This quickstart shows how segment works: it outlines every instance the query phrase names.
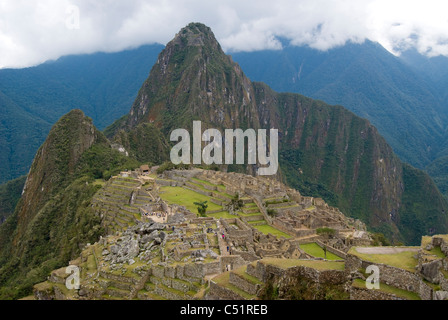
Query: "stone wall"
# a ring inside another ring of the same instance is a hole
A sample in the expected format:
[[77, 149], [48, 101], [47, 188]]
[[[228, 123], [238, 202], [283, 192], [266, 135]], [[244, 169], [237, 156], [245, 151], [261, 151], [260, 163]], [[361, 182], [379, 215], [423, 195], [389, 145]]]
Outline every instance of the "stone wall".
[[233, 291], [224, 287], [220, 286], [217, 284], [212, 280], [210, 282], [210, 287], [208, 295], [210, 297], [213, 299], [220, 300], [244, 300], [244, 298]]
[[328, 251], [344, 259], [345, 259], [347, 255], [346, 253], [342, 251], [327, 245], [326, 245], [321, 241], [316, 239], [315, 242], [322, 248], [326, 247]]
[[278, 219], [273, 219], [272, 224], [272, 226], [284, 232], [292, 235], [296, 237], [303, 237], [313, 235], [317, 232], [313, 229], [297, 229], [293, 228], [291, 224], [287, 222], [282, 221]]
[[[227, 236], [231, 238], [232, 240], [233, 241], [238, 240], [243, 241], [252, 242], [253, 239], [252, 234], [252, 229], [244, 224], [240, 219], [220, 219], [221, 224], [223, 225], [226, 230], [227, 234]], [[234, 223], [237, 225], [238, 229], [233, 228], [230, 223]]]
[[225, 272], [227, 268], [227, 266], [230, 266], [230, 270], [233, 270], [237, 268], [246, 264], [247, 263], [241, 256], [237, 255], [232, 255], [228, 256], [221, 256], [220, 259], [221, 268], [221, 272]]
[[350, 300], [405, 300], [401, 298], [400, 298], [393, 294], [387, 293], [377, 290], [370, 290], [366, 288], [362, 288], [352, 287], [350, 289]]
[[374, 263], [362, 260], [358, 257], [348, 253], [345, 262], [345, 267], [348, 272], [355, 272], [361, 269], [365, 269], [370, 265], [376, 265], [379, 269], [380, 282], [390, 285], [397, 288], [416, 293], [424, 300], [431, 300], [433, 295], [432, 288], [425, 284], [419, 274], [402, 269], [378, 263]]
[[157, 179], [155, 180], [157, 184], [157, 185], [162, 186], [174, 186], [172, 187], [178, 186], [182, 186], [183, 184], [183, 182], [181, 182], [173, 180], [172, 181], [161, 179]]
[[256, 295], [260, 288], [260, 284], [255, 284], [249, 281], [244, 278], [233, 272], [230, 272], [229, 277], [229, 283], [230, 283], [241, 289], [246, 292], [252, 295]]

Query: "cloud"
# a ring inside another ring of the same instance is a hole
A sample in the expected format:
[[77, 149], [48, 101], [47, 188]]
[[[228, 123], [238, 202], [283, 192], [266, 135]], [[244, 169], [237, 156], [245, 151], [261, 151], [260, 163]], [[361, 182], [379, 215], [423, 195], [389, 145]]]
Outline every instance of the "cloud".
[[246, 51], [281, 48], [279, 37], [289, 39], [293, 45], [307, 45], [322, 50], [342, 45], [348, 41], [361, 42], [367, 39], [379, 42], [393, 53], [412, 46], [429, 55], [448, 54], [448, 27], [448, 2], [432, 0], [421, 1], [385, 0], [243, 0], [218, 1], [214, 0], [165, 1], [139, 0], [0, 0], [0, 67], [24, 67], [33, 65], [68, 54], [90, 53], [98, 51], [112, 52], [155, 42], [165, 44], [183, 27], [190, 22], [202, 22], [210, 26], [226, 51]]

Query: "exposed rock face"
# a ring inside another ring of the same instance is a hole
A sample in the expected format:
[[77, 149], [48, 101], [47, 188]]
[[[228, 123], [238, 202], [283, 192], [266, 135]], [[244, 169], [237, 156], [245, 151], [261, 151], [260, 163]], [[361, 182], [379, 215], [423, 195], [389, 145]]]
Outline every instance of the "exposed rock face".
[[256, 129], [260, 127], [253, 86], [249, 79], [244, 75], [238, 64], [234, 63], [230, 57], [225, 55], [209, 27], [201, 24], [191, 24], [181, 30], [162, 52], [137, 97], [128, 117], [127, 125], [130, 129], [142, 122], [154, 122], [166, 134], [176, 126], [190, 129], [192, 125], [191, 117], [199, 117], [204, 123], [218, 124], [220, 128], [252, 128]]
[[81, 110], [73, 110], [58, 121], [53, 127], [44, 143], [38, 151], [32, 165], [27, 179], [25, 184], [21, 201], [18, 206], [18, 228], [17, 240], [22, 235], [28, 224], [42, 207], [48, 199], [54, 195], [54, 191], [60, 189], [70, 178], [73, 174], [80, 158], [84, 152], [97, 142], [107, 143], [105, 138], [94, 126], [91, 119], [85, 116]]

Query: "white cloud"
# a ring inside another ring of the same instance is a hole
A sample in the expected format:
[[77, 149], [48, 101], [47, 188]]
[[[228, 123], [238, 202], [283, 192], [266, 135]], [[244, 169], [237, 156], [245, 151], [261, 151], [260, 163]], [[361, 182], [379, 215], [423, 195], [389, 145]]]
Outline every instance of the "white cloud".
[[[367, 38], [379, 42], [391, 51], [412, 46], [429, 55], [448, 54], [448, 2], [432, 0], [421, 1], [387, 0], [238, 0], [223, 1], [211, 0], [169, 1], [135, 0], [0, 0], [0, 67], [23, 67], [36, 64], [68, 54], [87, 53], [98, 51], [116, 51], [149, 43], [167, 43], [179, 29], [191, 22], [202, 22], [210, 26], [226, 51], [245, 51], [267, 49], [278, 49], [282, 46], [276, 37], [288, 38], [296, 45], [307, 45], [322, 50], [343, 44], [347, 41], [360, 42]], [[79, 28], [67, 28], [67, 20], [72, 18], [66, 9], [73, 5], [79, 8]]]

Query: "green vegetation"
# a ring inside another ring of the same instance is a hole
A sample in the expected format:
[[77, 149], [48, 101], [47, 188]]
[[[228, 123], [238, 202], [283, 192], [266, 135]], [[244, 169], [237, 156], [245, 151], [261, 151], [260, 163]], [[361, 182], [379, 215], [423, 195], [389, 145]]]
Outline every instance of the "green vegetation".
[[[318, 244], [314, 243], [311, 243], [307, 244], [301, 244], [300, 247], [302, 249], [307, 253], [317, 258], [325, 258], [325, 254], [324, 249], [319, 246]], [[326, 255], [326, 259], [329, 260], [341, 260], [342, 258], [332, 253], [327, 250]]]
[[193, 204], [197, 206], [198, 215], [201, 217], [206, 217], [206, 210], [208, 207], [207, 202], [209, 201], [204, 201], [202, 202], [194, 202]]
[[[423, 169], [441, 149], [446, 149], [445, 138], [443, 129], [446, 125], [447, 117], [439, 111], [444, 109], [440, 101], [446, 101], [445, 81], [429, 82], [426, 76], [446, 72], [446, 67], [428, 68], [429, 63], [425, 61], [413, 62], [408, 66], [376, 43], [368, 41], [362, 44], [347, 43], [346, 45], [332, 49], [324, 53], [306, 46], [285, 45], [280, 51], [268, 50], [246, 53], [248, 52], [232, 53], [234, 60], [238, 62], [250, 79], [264, 82], [279, 92], [295, 92], [336, 105], [342, 105], [359, 116], [367, 118], [387, 140], [397, 154], [405, 161]], [[301, 65], [306, 60], [306, 68]], [[427, 149], [429, 145], [435, 147]], [[418, 68], [417, 72], [412, 68]]]
[[313, 260], [289, 259], [269, 258], [265, 258], [260, 261], [265, 263], [277, 266], [281, 268], [286, 269], [291, 267], [302, 266], [310, 267], [319, 270], [341, 270], [341, 271], [345, 270], [345, 266], [344, 262], [335, 261]]
[[267, 209], [267, 214], [272, 217], [274, 217], [278, 215], [278, 212], [274, 209]]
[[0, 186], [0, 224], [9, 216], [13, 213], [16, 206], [21, 196], [24, 185], [26, 180], [26, 176], [24, 176], [8, 182]]
[[406, 270], [411, 272], [415, 272], [415, 268], [418, 262], [415, 256], [418, 253], [414, 251], [405, 251], [397, 253], [391, 254], [371, 254], [359, 253], [356, 249], [356, 247], [352, 247], [348, 253], [355, 255], [364, 260], [375, 263], [379, 263], [388, 265]]
[[375, 246], [390, 246], [391, 244], [389, 240], [383, 235], [385, 234], [380, 233], [376, 232], [378, 233], [372, 233], [372, 237], [373, 241], [372, 245]]
[[259, 294], [259, 298], [262, 300], [277, 300], [279, 297], [279, 287], [274, 285], [273, 282], [274, 281], [268, 281], [265, 284], [262, 288]]
[[156, 171], [157, 174], [161, 174], [167, 171], [178, 169], [188, 169], [192, 166], [182, 164], [176, 165], [174, 164], [170, 161], [165, 161], [164, 163], [160, 165], [158, 169]]
[[291, 238], [291, 236], [290, 235], [275, 228], [269, 225], [265, 224], [266, 225], [255, 225], [252, 227], [263, 233], [267, 235], [269, 233], [277, 237], [284, 237], [287, 239]]
[[150, 67], [156, 60], [163, 46], [158, 44], [154, 44], [131, 50], [115, 53], [99, 53], [64, 57], [50, 63], [46, 63], [35, 67], [19, 69], [5, 69], [0, 71], [0, 103], [2, 115], [2, 120], [0, 126], [0, 184], [28, 173], [30, 166], [38, 148], [42, 145], [52, 126], [61, 117], [72, 109], [81, 108], [88, 116], [92, 117], [97, 127], [102, 129], [128, 112], [142, 84], [146, 78]]
[[[53, 127], [43, 147], [36, 157], [29, 174], [32, 178], [23, 197], [19, 202], [14, 213], [0, 227], [0, 299], [20, 298], [31, 294], [32, 285], [45, 280], [51, 270], [67, 265], [68, 261], [78, 256], [82, 247], [86, 244], [95, 242], [104, 232], [100, 223], [100, 217], [96, 215], [90, 204], [93, 196], [101, 187], [97, 180], [104, 178], [104, 172], [113, 173], [136, 164], [135, 160], [125, 157], [109, 147], [106, 138], [92, 126], [91, 120], [78, 110], [74, 110], [60, 119]], [[87, 142], [93, 143], [89, 148]]]
[[324, 228], [320, 228], [316, 229], [316, 233], [319, 235], [325, 236], [327, 237], [332, 236], [334, 235], [336, 231], [334, 229], [325, 227]]
[[[81, 246], [87, 243], [96, 241], [103, 232], [100, 226], [100, 218], [94, 215], [93, 209], [89, 205], [91, 199], [98, 189], [95, 185], [85, 185], [89, 178], [81, 178], [76, 180], [60, 193], [59, 193], [40, 210], [29, 227], [27, 234], [23, 237], [18, 249], [14, 249], [14, 245], [6, 239], [1, 241], [5, 246], [1, 249], [0, 262], [0, 299], [14, 299], [31, 294], [33, 285], [44, 280], [51, 271], [66, 265], [68, 261], [79, 255]], [[12, 234], [16, 228], [17, 218], [16, 212], [0, 227], [0, 235]]]
[[[198, 202], [210, 201], [210, 197], [200, 194], [191, 190], [180, 187], [162, 187], [161, 190], [161, 195], [160, 193], [161, 198], [171, 203], [172, 203], [184, 206], [192, 212], [196, 212], [197, 208], [194, 204], [194, 202]], [[211, 202], [209, 202], [208, 211], [223, 210], [222, 206], [217, 205]]]
[[102, 179], [107, 180], [125, 170], [132, 170], [138, 167], [140, 163], [134, 159], [123, 155], [123, 154], [116, 150], [112, 149], [105, 145], [95, 145], [83, 153], [78, 169], [78, 175], [83, 176], [88, 176], [94, 179]]
[[213, 278], [212, 281], [213, 281], [218, 284], [233, 291], [238, 294], [245, 299], [246, 299], [250, 300], [255, 298], [256, 296], [255, 295], [251, 295], [235, 286], [229, 282], [229, 278], [230, 272], [225, 272]]
[[[421, 300], [421, 299], [418, 294], [391, 286], [384, 283], [380, 283], [380, 288], [378, 289], [370, 289], [373, 290], [378, 290], [385, 293], [392, 294], [396, 295], [398, 297], [409, 300]], [[360, 279], [355, 279], [353, 283], [353, 286], [358, 288], [365, 289], [366, 288], [366, 284], [364, 280]]]
[[220, 211], [222, 212], [214, 213], [207, 213], [207, 217], [212, 217], [218, 219], [222, 218], [227, 219], [233, 219], [237, 216], [233, 215], [232, 215], [227, 211]]
[[[279, 299], [290, 300], [345, 300], [349, 299], [349, 293], [344, 289], [343, 285], [333, 285], [326, 283], [318, 284], [305, 278], [299, 276], [297, 277], [293, 277], [287, 286], [283, 286], [282, 294], [280, 297], [280, 287], [272, 278], [267, 280], [265, 284], [262, 288], [259, 295], [260, 299], [273, 300]], [[305, 266], [321, 270], [344, 270], [344, 263], [340, 262], [317, 261], [290, 259], [285, 259], [265, 258], [261, 262], [274, 265], [284, 269], [299, 266]]]
[[431, 178], [423, 172], [408, 165], [403, 165], [403, 179], [405, 186], [405, 192], [402, 197], [402, 205], [400, 208], [400, 222], [398, 226], [407, 244], [417, 245], [420, 244], [421, 236], [433, 233], [445, 233], [448, 228], [447, 214], [440, 214], [448, 211], [448, 206], [446, 201], [440, 194]]

